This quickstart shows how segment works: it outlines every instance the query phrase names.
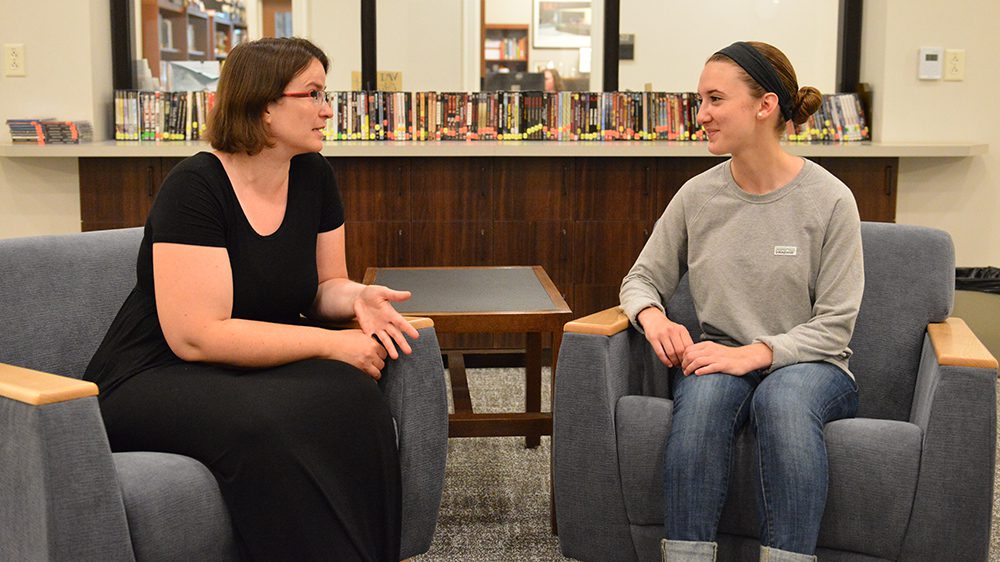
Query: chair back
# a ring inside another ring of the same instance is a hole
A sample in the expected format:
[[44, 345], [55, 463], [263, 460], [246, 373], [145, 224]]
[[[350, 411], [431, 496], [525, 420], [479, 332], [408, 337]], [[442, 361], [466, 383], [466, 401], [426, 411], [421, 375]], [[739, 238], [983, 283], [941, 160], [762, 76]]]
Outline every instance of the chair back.
[[76, 378], [80, 378], [117, 312], [136, 281], [136, 259], [143, 232], [142, 227], [75, 234], [17, 238], [0, 240], [0, 308], [3, 312], [3, 320], [0, 324], [0, 362]]
[[[908, 421], [927, 324], [945, 320], [951, 312], [954, 295], [955, 257], [951, 237], [944, 231], [925, 227], [863, 221], [861, 227], [865, 268], [865, 290], [850, 347], [854, 353], [850, 360], [850, 369], [857, 379], [860, 391], [859, 417]], [[672, 319], [684, 323], [696, 339], [700, 332], [686, 277], [668, 304]]]

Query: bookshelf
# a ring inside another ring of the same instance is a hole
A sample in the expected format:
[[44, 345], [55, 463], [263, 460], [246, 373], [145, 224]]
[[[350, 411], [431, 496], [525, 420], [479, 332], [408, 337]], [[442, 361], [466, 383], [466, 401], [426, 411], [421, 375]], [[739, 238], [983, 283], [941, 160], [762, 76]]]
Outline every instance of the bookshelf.
[[160, 61], [180, 61], [195, 60], [200, 61], [223, 60], [231, 49], [246, 38], [246, 24], [240, 11], [229, 11], [203, 10], [204, 3], [192, 3], [186, 0], [142, 0], [141, 8], [143, 58], [147, 58], [153, 77], [160, 77]]
[[484, 24], [482, 29], [481, 72], [481, 78], [485, 79], [488, 72], [494, 72], [504, 69], [515, 72], [528, 70], [528, 52], [529, 26], [525, 24]]

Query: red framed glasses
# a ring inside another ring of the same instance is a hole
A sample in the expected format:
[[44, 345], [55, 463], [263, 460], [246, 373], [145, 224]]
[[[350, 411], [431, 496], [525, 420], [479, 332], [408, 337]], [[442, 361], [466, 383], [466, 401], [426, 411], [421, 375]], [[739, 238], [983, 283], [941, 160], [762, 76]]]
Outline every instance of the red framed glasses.
[[294, 92], [285, 92], [281, 95], [284, 97], [303, 98], [311, 98], [314, 103], [320, 105], [330, 102], [329, 101], [332, 97], [333, 93], [329, 91], [315, 90], [314, 91]]

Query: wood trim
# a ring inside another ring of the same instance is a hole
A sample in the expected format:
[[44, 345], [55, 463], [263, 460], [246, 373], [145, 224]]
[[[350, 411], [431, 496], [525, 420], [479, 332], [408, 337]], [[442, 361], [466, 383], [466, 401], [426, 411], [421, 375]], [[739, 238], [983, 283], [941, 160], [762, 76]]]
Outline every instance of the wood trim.
[[571, 313], [571, 310], [558, 289], [547, 273], [542, 265], [534, 265], [532, 268], [536, 276], [552, 302], [555, 306], [558, 312]]
[[933, 323], [928, 325], [928, 333], [940, 366], [950, 366], [997, 369], [998, 363], [996, 359], [974, 334], [963, 319], [952, 317], [941, 323]]
[[432, 327], [434, 326], [434, 322], [431, 318], [423, 317], [419, 317], [403, 316], [415, 329], [420, 329]]
[[564, 332], [571, 333], [577, 333], [607, 336], [611, 336], [620, 332], [628, 328], [629, 324], [628, 319], [619, 307], [612, 307], [567, 323], [564, 328]]
[[43, 405], [61, 402], [98, 395], [98, 387], [94, 383], [6, 364], [0, 362], [0, 396], [32, 405]]

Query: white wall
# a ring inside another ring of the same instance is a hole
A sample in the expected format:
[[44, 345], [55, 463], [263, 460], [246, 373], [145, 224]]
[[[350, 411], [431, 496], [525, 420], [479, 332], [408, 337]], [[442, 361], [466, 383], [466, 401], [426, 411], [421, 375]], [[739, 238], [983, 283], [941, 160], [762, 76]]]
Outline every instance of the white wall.
[[403, 71], [403, 91], [461, 91], [464, 86], [463, 0], [377, 0], [376, 5], [377, 27], [377, 66], [379, 70]]
[[[972, 158], [908, 159], [901, 160], [896, 222], [937, 227], [950, 232], [955, 242], [957, 263], [961, 266], [1000, 265], [1000, 142], [1000, 107], [993, 96], [1000, 90], [1000, 71], [995, 58], [1000, 51], [1000, 36], [995, 27], [1000, 18], [1000, 3], [993, 0], [911, 0], [907, 2], [868, 0], [864, 3], [865, 33], [863, 38], [862, 81], [873, 83], [876, 139], [889, 142], [978, 142], [991, 144], [986, 155]], [[917, 54], [922, 45], [966, 49], [966, 80], [959, 82], [917, 80]]]
[[[359, 1], [353, 0], [293, 0], [293, 30], [295, 34], [309, 39], [322, 49], [330, 59], [330, 67], [327, 80], [327, 87], [331, 90], [349, 90], [351, 86], [351, 71], [361, 71], [360, 28], [361, 15]], [[305, 21], [303, 26], [294, 26], [297, 21]], [[305, 31], [300, 31], [298, 27], [305, 27]]]
[[831, 93], [835, 87], [837, 46], [838, 0], [717, 0], [711, 4], [711, 14], [704, 2], [671, 2], [669, 9], [657, 0], [621, 2], [620, 32], [635, 34], [634, 60], [619, 62], [619, 89], [642, 90], [645, 83], [652, 82], [652, 89], [659, 91], [694, 91], [705, 60], [719, 49], [739, 40], [758, 40], [772, 44], [783, 51], [795, 67], [800, 86], [810, 85]]
[[[0, 44], [20, 43], [25, 46], [27, 77], [0, 77], [0, 139], [9, 140], [4, 121], [9, 118], [48, 117], [69, 120], [91, 120], [98, 140], [106, 139], [110, 115], [112, 87], [111, 78], [110, 15], [108, 0], [39, 0], [32, 2], [5, 0], [0, 25]], [[0, 158], [0, 237], [53, 233], [77, 232], [81, 229], [77, 163], [76, 159], [24, 158]]]

